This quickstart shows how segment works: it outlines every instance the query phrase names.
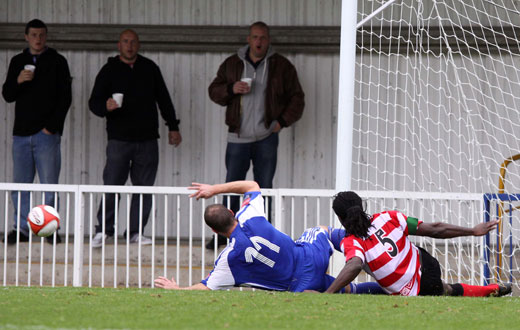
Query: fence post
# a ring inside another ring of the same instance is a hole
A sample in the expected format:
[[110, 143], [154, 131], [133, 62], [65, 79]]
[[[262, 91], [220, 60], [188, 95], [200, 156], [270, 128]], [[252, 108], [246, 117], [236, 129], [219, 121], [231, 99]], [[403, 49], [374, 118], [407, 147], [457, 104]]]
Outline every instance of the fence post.
[[283, 208], [282, 201], [282, 197], [279, 189], [275, 189], [275, 194], [274, 198], [275, 202], [274, 205], [275, 215], [273, 223], [274, 227], [279, 230], [283, 232], [282, 227], [282, 214]]
[[80, 185], [78, 185], [75, 193], [74, 206], [74, 242], [73, 265], [73, 287], [82, 287], [83, 256], [84, 230], [84, 223], [82, 215], [84, 210], [83, 196], [83, 192]]

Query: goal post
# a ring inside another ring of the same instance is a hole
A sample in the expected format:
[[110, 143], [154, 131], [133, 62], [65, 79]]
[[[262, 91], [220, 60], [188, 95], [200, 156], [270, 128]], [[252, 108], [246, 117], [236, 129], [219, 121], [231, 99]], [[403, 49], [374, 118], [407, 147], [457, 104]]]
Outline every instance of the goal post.
[[520, 201], [520, 194], [513, 194], [501, 193], [493, 194], [489, 193], [484, 195], [484, 213], [485, 221], [489, 221], [495, 218], [500, 220], [499, 230], [487, 235], [485, 244], [484, 257], [486, 261], [484, 271], [485, 283], [495, 280], [507, 282], [513, 282], [514, 278], [513, 273], [518, 271], [518, 263], [515, 258], [516, 249], [513, 241], [514, 230], [513, 226], [514, 220], [514, 215], [513, 211], [517, 208]]
[[[473, 225], [468, 219], [499, 219], [496, 206], [515, 199], [520, 193], [520, 162], [510, 163], [505, 181], [506, 190], [499, 194], [499, 180], [502, 161], [520, 153], [520, 1], [502, 0], [370, 0], [358, 0], [357, 22], [362, 22], [357, 31], [355, 77], [351, 188], [358, 191], [461, 194], [478, 194], [481, 203], [489, 206], [466, 208], [467, 201], [437, 201], [422, 200], [426, 205], [388, 199], [368, 204], [368, 213], [396, 207], [408, 215], [419, 217], [425, 222], [442, 221], [465, 226]], [[448, 279], [457, 280], [457, 268], [470, 273], [478, 284], [487, 281], [512, 281], [517, 293], [520, 288], [516, 278], [519, 271], [520, 211], [511, 205], [511, 211], [503, 214], [500, 228], [486, 240], [463, 238], [444, 241], [421, 239], [416, 241], [440, 259]]]
[[[338, 110], [336, 146], [336, 164], [335, 191], [351, 190], [351, 181], [353, 125], [355, 78], [355, 54], [356, 32], [357, 1], [342, 0], [341, 23], [340, 58], [339, 87], [340, 93], [338, 93]], [[338, 252], [334, 252], [332, 259], [331, 273], [336, 277], [342, 269], [344, 262], [344, 257]], [[336, 218], [334, 222], [336, 227], [342, 226]]]

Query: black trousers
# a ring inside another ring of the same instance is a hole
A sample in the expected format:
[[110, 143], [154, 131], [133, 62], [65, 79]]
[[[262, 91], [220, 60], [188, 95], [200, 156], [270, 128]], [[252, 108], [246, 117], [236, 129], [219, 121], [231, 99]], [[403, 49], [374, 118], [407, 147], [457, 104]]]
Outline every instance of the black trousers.
[[[129, 175], [133, 185], [138, 186], [152, 186], [155, 181], [158, 165], [158, 144], [156, 139], [151, 140], [134, 142], [115, 140], [109, 140], [106, 149], [106, 162], [103, 174], [103, 179], [104, 185], [125, 185]], [[111, 237], [114, 233], [115, 201], [117, 194], [106, 194], [105, 199], [105, 233]], [[140, 203], [140, 195], [136, 194], [132, 196], [130, 211], [130, 233], [134, 234], [139, 232]], [[142, 230], [146, 226], [151, 209], [152, 200], [152, 196], [148, 194], [143, 194], [142, 223]], [[96, 232], [102, 232], [103, 208], [102, 200], [97, 213], [98, 223], [96, 227]], [[120, 198], [119, 193], [117, 195], [118, 201]]]
[[441, 271], [439, 262], [425, 250], [422, 248], [418, 247], [421, 258], [421, 272], [422, 272], [420, 284], [420, 290], [419, 295], [423, 296], [427, 295], [432, 296], [436, 296], [443, 295], [444, 291], [443, 283], [441, 277]]

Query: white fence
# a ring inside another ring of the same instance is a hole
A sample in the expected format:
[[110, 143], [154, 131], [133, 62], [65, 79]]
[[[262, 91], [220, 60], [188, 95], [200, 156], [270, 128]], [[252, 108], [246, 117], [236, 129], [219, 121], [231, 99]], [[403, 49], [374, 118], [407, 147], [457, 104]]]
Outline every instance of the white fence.
[[[84, 185], [0, 184], [0, 231], [5, 239], [12, 226], [13, 210], [10, 199], [10, 191], [31, 191], [31, 205], [39, 205], [45, 193], [58, 193], [61, 219], [59, 234], [62, 239], [62, 244], [47, 245], [46, 240], [32, 236], [29, 242], [11, 245], [3, 244], [0, 261], [3, 265], [1, 284], [5, 285], [114, 286], [146, 286], [153, 287], [153, 279], [160, 275], [176, 278], [181, 286], [196, 283], [210, 271], [218, 252], [204, 248], [213, 233], [203, 222], [203, 211], [207, 205], [221, 202], [221, 197], [198, 201], [189, 198], [190, 191], [185, 188], [175, 187], [96, 186]], [[361, 191], [360, 195], [367, 200], [367, 210], [373, 213], [386, 209], [397, 209], [428, 222], [443, 221], [465, 226], [473, 226], [483, 220], [483, 199], [481, 194], [445, 194]], [[272, 222], [274, 226], [294, 238], [298, 238], [305, 228], [319, 225], [333, 225], [335, 220], [331, 206], [334, 190], [265, 189], [263, 195], [272, 197]], [[484, 238], [464, 237], [450, 240], [435, 240], [424, 238], [412, 238], [415, 242], [430, 251], [439, 261], [443, 268], [443, 279], [448, 282], [482, 283], [483, 279], [484, 255]], [[152, 194], [152, 213], [143, 234], [152, 238], [152, 245], [130, 244], [129, 237], [121, 235], [128, 226], [129, 218], [130, 198], [131, 194]], [[106, 193], [116, 193], [121, 196], [115, 225], [116, 235], [100, 248], [92, 247], [97, 210]]]

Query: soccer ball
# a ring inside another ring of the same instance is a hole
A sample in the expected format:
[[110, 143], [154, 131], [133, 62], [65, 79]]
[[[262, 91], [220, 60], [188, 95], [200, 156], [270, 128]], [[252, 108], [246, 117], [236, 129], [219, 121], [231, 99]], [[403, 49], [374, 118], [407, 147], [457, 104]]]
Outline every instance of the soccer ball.
[[52, 207], [47, 205], [40, 205], [33, 208], [30, 212], [27, 219], [29, 227], [32, 233], [40, 237], [46, 237], [51, 235], [58, 229], [60, 220], [58, 212]]

